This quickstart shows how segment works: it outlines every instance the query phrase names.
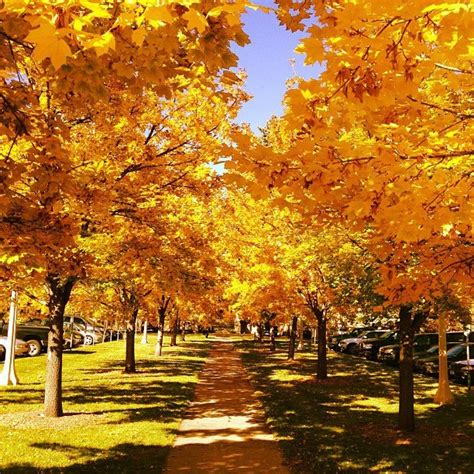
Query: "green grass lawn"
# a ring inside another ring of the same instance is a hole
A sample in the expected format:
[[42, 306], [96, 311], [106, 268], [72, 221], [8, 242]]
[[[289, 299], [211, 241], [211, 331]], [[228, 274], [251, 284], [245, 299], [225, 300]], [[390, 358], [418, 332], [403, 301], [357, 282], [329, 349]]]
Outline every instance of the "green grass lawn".
[[137, 338], [136, 351], [138, 374], [126, 375], [122, 373], [125, 343], [118, 341], [78, 349], [64, 354], [63, 387], [65, 417], [58, 419], [44, 419], [39, 414], [42, 409], [46, 356], [18, 359], [16, 365], [21, 385], [14, 387], [0, 387], [0, 473], [27, 472], [95, 472], [100, 471], [127, 472], [160, 471], [174, 438], [182, 416], [192, 397], [198, 374], [207, 356], [209, 342], [199, 336], [190, 336], [176, 348], [165, 347], [162, 358], [153, 356], [155, 337], [151, 336], [149, 345], [142, 345]]
[[438, 381], [416, 375], [416, 397], [417, 431], [408, 437], [396, 431], [398, 403], [397, 385], [398, 377], [397, 370], [357, 358], [331, 352], [329, 356], [329, 380], [321, 382], [315, 381], [316, 356], [308, 351], [298, 353], [296, 362], [286, 362], [285, 342], [279, 342], [277, 354], [271, 354], [268, 349], [249, 341], [241, 343], [242, 359], [254, 377], [256, 387], [266, 409], [269, 423], [276, 434], [285, 457], [294, 473], [374, 472], [449, 473], [474, 473], [474, 394], [467, 394], [465, 387], [453, 386], [456, 400], [454, 405], [440, 408], [432, 402]]

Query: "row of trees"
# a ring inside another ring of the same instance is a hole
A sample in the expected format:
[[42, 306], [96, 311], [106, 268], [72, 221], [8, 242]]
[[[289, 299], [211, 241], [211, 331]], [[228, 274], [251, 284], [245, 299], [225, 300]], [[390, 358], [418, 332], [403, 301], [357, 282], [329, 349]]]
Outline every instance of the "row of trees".
[[51, 327], [48, 346], [45, 406], [46, 416], [62, 415], [61, 391], [63, 316], [71, 295], [79, 307], [87, 301], [81, 297], [81, 285], [98, 294], [98, 304], [112, 306], [127, 323], [126, 371], [135, 371], [133, 348], [135, 321], [140, 310], [165, 311], [162, 301], [187, 302], [191, 295], [199, 295], [193, 306], [202, 310], [206, 307], [206, 289], [215, 273], [212, 250], [207, 248], [214, 229], [206, 216], [207, 201], [217, 181], [209, 165], [219, 159], [218, 150], [245, 95], [241, 90], [240, 79], [229, 69], [237, 65], [237, 58], [230, 50], [230, 42], [247, 43], [239, 21], [245, 2], [215, 2], [212, 6], [199, 3], [177, 2], [157, 6], [154, 2], [10, 1], [0, 3], [0, 200], [0, 274], [5, 289], [12, 287], [45, 303]]
[[[34, 301], [45, 301], [50, 324], [45, 403], [47, 416], [61, 416], [62, 327], [65, 308], [125, 322], [127, 331], [125, 371], [134, 372], [135, 321], [139, 315], [156, 317], [162, 330], [170, 309], [188, 318], [216, 314], [253, 319], [270, 313], [287, 322], [296, 315], [317, 321], [319, 336], [318, 378], [327, 377], [325, 334], [328, 325], [352, 321], [356, 312], [398, 311], [402, 336], [400, 428], [413, 429], [412, 337], [440, 301], [449, 298], [470, 306], [473, 260], [471, 182], [472, 99], [468, 86], [472, 76], [467, 41], [467, 9], [448, 4], [430, 6], [421, 0], [406, 6], [333, 1], [313, 4], [280, 0], [277, 15], [291, 29], [304, 29], [307, 34], [300, 47], [308, 62], [325, 61], [326, 70], [318, 80], [293, 80], [285, 97], [286, 115], [271, 120], [260, 136], [231, 124], [245, 98], [240, 76], [231, 70], [238, 63], [229, 43], [245, 44], [248, 40], [239, 23], [246, 2], [191, 3], [182, 1], [158, 6], [151, 2], [22, 1], [5, 0], [0, 7], [0, 275], [4, 291], [14, 287]], [[224, 184], [211, 165], [230, 156]]]
[[272, 199], [275, 205], [293, 210], [305, 219], [305, 229], [318, 229], [318, 235], [341, 227], [352, 244], [370, 257], [371, 272], [377, 275], [377, 291], [383, 298], [382, 308], [398, 310], [401, 339], [400, 373], [401, 379], [399, 426], [404, 429], [413, 429], [412, 343], [414, 334], [432, 311], [442, 311], [438, 301], [457, 299], [467, 308], [472, 307], [473, 266], [474, 262], [472, 184], [473, 161], [472, 46], [469, 41], [469, 20], [473, 8], [466, 3], [417, 1], [408, 3], [351, 1], [299, 2], [280, 0], [277, 13], [282, 23], [292, 30], [302, 30], [306, 34], [297, 49], [306, 56], [306, 63], [322, 62], [326, 67], [317, 79], [291, 81], [285, 97], [285, 113], [268, 124], [263, 139], [247, 129], [236, 130], [233, 136], [237, 145], [228, 147], [230, 178], [244, 184], [255, 197]]

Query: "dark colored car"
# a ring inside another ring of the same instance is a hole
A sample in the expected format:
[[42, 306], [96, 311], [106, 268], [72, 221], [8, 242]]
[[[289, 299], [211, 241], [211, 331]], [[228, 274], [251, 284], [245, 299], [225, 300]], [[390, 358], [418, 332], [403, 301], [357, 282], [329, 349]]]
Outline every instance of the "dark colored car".
[[[413, 348], [414, 360], [416, 360], [418, 356], [432, 356], [438, 354], [437, 350], [436, 348], [435, 353], [425, 353], [432, 347], [437, 345], [439, 341], [439, 337], [437, 333], [423, 333], [415, 335]], [[383, 363], [395, 365], [399, 363], [400, 348], [399, 343], [395, 345], [392, 345], [381, 348], [379, 354], [379, 358]], [[449, 348], [462, 342], [463, 338], [463, 332], [449, 332], [446, 337], [448, 346]]]
[[[438, 374], [439, 368], [439, 359], [437, 354], [433, 356], [425, 357], [419, 359], [415, 361], [415, 370], [433, 376]], [[458, 344], [448, 350], [447, 353], [448, 364], [458, 361], [465, 360], [467, 359], [467, 346], [466, 342], [461, 344]], [[469, 343], [470, 351], [472, 354], [474, 350], [474, 343]]]
[[374, 361], [379, 360], [379, 351], [385, 346], [393, 345], [399, 341], [398, 332], [394, 331], [390, 331], [380, 337], [367, 339], [363, 341], [359, 344], [359, 354], [364, 356], [368, 359]]
[[[414, 355], [425, 352], [431, 347], [438, 343], [438, 333], [423, 333], [414, 335], [413, 350]], [[381, 348], [379, 354], [379, 358], [383, 363], [392, 364], [398, 364], [399, 360], [400, 352], [400, 344], [395, 344], [393, 345], [388, 345]]]
[[469, 361], [463, 360], [451, 363], [449, 367], [449, 376], [453, 379], [458, 382], [467, 384], [468, 378], [468, 374], [470, 374], [471, 383], [474, 382], [474, 359], [470, 357]]

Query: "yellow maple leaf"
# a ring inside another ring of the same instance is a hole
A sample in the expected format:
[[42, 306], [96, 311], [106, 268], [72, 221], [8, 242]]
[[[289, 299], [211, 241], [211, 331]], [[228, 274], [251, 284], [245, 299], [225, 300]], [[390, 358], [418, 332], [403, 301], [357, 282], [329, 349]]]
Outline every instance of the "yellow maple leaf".
[[20, 11], [24, 9], [27, 5], [29, 3], [28, 0], [5, 0], [5, 3], [4, 7], [6, 11]]
[[147, 30], [144, 28], [139, 28], [135, 30], [134, 30], [132, 34], [132, 41], [140, 47], [143, 45], [144, 40], [147, 35]]
[[28, 42], [35, 44], [35, 47], [33, 53], [33, 58], [39, 62], [41, 62], [45, 59], [49, 58], [55, 69], [59, 69], [62, 65], [66, 63], [67, 57], [72, 55], [71, 51], [68, 45], [60, 36], [57, 29], [48, 21], [42, 18], [38, 20], [39, 27], [31, 31], [25, 39]]
[[106, 33], [100, 36], [89, 41], [87, 44], [88, 47], [95, 49], [97, 56], [100, 56], [107, 53], [110, 50], [115, 50], [115, 39], [114, 35], [110, 32], [106, 32]]
[[201, 13], [194, 9], [190, 9], [187, 13], [182, 16], [187, 20], [189, 29], [196, 28], [199, 33], [203, 33], [206, 29], [208, 27], [208, 23], [205, 17]]
[[157, 27], [163, 26], [168, 23], [168, 24], [173, 22], [174, 18], [166, 5], [148, 7], [144, 14], [144, 18], [150, 23], [150, 25], [156, 28]]
[[316, 62], [322, 62], [324, 59], [324, 49], [323, 44], [319, 38], [309, 37], [303, 39], [299, 45], [295, 48], [295, 52], [307, 55], [306, 56], [305, 61], [305, 65], [310, 65]]

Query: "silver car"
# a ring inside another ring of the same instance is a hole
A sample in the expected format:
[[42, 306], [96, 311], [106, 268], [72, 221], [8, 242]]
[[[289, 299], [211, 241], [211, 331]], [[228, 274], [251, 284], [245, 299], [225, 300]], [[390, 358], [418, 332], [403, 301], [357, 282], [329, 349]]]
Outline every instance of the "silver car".
[[[16, 338], [15, 349], [15, 355], [17, 356], [24, 355], [28, 355], [30, 350], [30, 346], [24, 341]], [[8, 338], [5, 336], [0, 336], [0, 360], [4, 360], [6, 353], [6, 349], [8, 342]]]

